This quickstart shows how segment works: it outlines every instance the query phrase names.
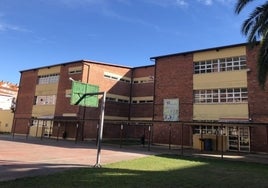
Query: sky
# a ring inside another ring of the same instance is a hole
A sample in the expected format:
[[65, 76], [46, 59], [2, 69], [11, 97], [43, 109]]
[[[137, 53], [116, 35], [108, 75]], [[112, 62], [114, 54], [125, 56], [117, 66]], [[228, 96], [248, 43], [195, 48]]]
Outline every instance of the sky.
[[246, 37], [241, 34], [241, 25], [255, 5], [251, 4], [239, 15], [234, 14], [235, 0], [0, 0], [0, 57], [1, 69], [0, 80], [18, 84], [20, 79], [20, 71], [39, 67], [85, 59], [131, 67], [145, 66], [154, 64], [150, 57], [230, 45], [246, 42]]

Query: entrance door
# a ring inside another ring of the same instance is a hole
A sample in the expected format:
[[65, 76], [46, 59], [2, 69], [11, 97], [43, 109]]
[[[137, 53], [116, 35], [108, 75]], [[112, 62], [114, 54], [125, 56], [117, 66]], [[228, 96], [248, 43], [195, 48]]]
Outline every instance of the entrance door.
[[249, 152], [250, 150], [250, 140], [249, 127], [228, 127], [228, 147], [229, 151], [236, 151]]
[[239, 141], [239, 151], [249, 152], [250, 150], [250, 140], [249, 127], [239, 127], [239, 136], [240, 134]]

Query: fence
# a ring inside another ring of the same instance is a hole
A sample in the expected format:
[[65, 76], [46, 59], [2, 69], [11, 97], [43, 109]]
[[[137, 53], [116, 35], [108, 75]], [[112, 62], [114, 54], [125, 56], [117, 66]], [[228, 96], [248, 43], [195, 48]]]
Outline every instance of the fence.
[[[154, 144], [163, 146], [169, 149], [179, 149], [183, 152], [186, 147], [202, 150], [222, 152], [227, 151], [256, 152], [268, 152], [268, 125], [265, 123], [258, 123], [220, 122], [175, 122], [153, 121], [117, 121], [107, 120], [104, 122], [103, 137], [103, 142], [118, 144], [121, 147], [126, 147], [130, 145], [140, 145], [144, 147], [147, 146], [149, 151], [153, 143]], [[28, 139], [28, 136], [39, 137], [43, 140], [43, 137], [52, 138], [57, 140], [62, 139], [74, 140], [74, 142], [88, 140], [97, 142], [99, 129], [99, 119], [93, 119], [78, 120], [74, 119], [36, 119], [16, 118], [14, 120], [12, 132], [14, 137], [17, 134], [24, 134]]]

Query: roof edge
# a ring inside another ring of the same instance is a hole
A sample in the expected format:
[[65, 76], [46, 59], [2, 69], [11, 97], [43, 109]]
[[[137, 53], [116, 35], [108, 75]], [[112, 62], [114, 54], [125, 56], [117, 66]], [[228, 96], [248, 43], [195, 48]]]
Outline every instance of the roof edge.
[[[226, 48], [236, 47], [241, 46], [249, 45], [251, 43], [237, 43], [239, 44], [235, 44], [222, 46], [210, 48], [207, 48], [198, 50], [188, 51], [177, 53], [170, 54], [157, 56], [151, 57], [150, 56], [150, 60], [156, 60], [156, 59], [168, 57], [182, 55], [186, 55], [188, 54], [201, 52], [213, 50], [218, 50]], [[259, 43], [258, 41], [257, 43]]]
[[33, 68], [23, 70], [19, 71], [20, 73], [28, 71], [40, 69], [45, 68], [55, 67], [56, 66], [67, 65], [75, 63], [90, 63], [104, 65], [118, 67], [131, 69], [132, 67], [120, 65], [112, 64], [98, 61], [90, 60], [80, 59], [82, 60], [78, 60], [66, 62], [60, 63], [49, 65]]

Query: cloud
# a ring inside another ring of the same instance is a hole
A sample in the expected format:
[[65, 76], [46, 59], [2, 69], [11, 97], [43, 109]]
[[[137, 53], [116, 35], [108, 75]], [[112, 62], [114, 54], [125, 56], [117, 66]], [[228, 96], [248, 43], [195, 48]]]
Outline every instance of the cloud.
[[200, 2], [206, 5], [212, 5], [213, 1], [211, 0], [198, 0], [198, 2]]
[[215, 3], [219, 3], [225, 5], [233, 4], [234, 2], [234, 0], [197, 0], [198, 2], [203, 4], [209, 6], [213, 5]]
[[54, 3], [55, 2], [59, 2], [57, 3], [63, 4], [69, 7], [73, 7], [90, 6], [106, 6], [110, 4], [117, 3], [128, 5], [131, 4], [131, 0], [61, 0], [57, 1], [53, 0], [49, 0]]
[[3, 22], [0, 21], [0, 32], [12, 31], [23, 32], [30, 32], [30, 31], [26, 29], [15, 25], [7, 24]]
[[188, 6], [188, 3], [184, 0], [177, 0], [176, 3], [178, 6]]
[[17, 25], [6, 23], [8, 22], [4, 21], [6, 17], [6, 15], [2, 12], [0, 12], [0, 32], [14, 31], [21, 32], [30, 32], [29, 30]]

